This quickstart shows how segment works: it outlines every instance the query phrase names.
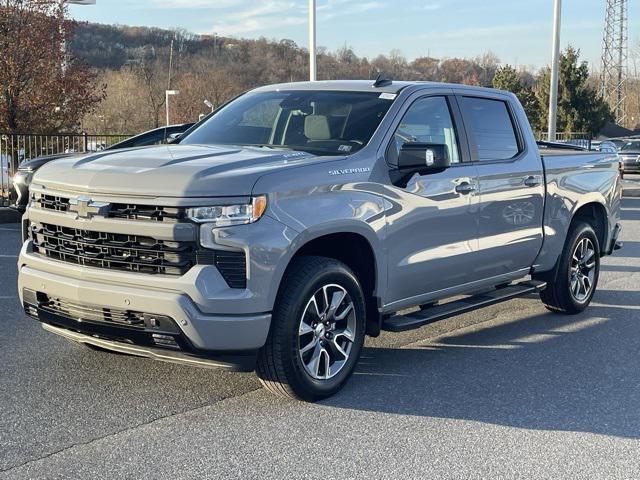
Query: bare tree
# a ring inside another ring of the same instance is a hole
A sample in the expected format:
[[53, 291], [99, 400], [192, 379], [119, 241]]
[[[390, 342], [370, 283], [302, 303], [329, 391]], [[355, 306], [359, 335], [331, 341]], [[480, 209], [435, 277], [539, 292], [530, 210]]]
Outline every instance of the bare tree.
[[103, 99], [103, 89], [95, 83], [95, 74], [85, 66], [62, 51], [62, 42], [70, 40], [73, 30], [71, 22], [65, 21], [65, 5], [53, 0], [5, 0], [0, 7], [0, 130], [17, 131], [56, 131], [75, 128], [82, 117]]

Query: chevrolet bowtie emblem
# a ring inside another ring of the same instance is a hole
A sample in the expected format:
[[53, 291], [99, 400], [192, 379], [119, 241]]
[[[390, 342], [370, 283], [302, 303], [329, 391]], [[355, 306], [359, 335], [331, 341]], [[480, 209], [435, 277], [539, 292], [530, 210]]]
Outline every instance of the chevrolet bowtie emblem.
[[95, 215], [105, 216], [109, 212], [110, 204], [102, 202], [97, 202], [88, 197], [79, 197], [74, 199], [73, 198], [69, 200], [69, 211], [76, 213], [78, 217], [85, 218], [90, 218]]

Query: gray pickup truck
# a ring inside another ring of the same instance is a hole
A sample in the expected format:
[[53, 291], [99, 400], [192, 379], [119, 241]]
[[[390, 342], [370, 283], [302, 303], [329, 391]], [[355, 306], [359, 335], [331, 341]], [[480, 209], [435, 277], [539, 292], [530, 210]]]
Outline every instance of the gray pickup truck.
[[550, 146], [539, 149], [517, 97], [501, 91], [456, 85], [380, 80], [295, 83], [262, 87], [242, 95], [190, 129], [177, 144], [98, 153], [51, 162], [36, 173], [23, 226], [25, 241], [19, 257], [19, 292], [25, 311], [47, 330], [88, 347], [192, 365], [255, 371], [266, 388], [277, 394], [312, 401], [338, 392], [355, 369], [366, 335], [409, 330], [456, 314], [537, 292], [547, 308], [572, 315], [588, 307], [596, 288], [601, 257], [619, 248], [621, 183], [617, 156]]

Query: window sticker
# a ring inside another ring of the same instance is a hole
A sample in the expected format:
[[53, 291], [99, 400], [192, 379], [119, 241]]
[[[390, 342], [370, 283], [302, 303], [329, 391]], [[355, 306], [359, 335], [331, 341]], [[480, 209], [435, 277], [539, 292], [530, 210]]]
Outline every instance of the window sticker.
[[393, 93], [381, 93], [379, 97], [381, 99], [389, 100], [393, 100], [396, 98], [397, 94]]

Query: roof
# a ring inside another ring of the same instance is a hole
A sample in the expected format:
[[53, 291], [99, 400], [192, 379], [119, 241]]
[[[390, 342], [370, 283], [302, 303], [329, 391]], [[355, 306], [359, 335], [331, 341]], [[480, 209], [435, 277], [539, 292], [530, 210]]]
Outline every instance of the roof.
[[268, 85], [253, 90], [256, 91], [293, 90], [324, 90], [347, 91], [361, 91], [387, 93], [397, 93], [405, 87], [410, 85], [417, 84], [417, 82], [409, 82], [395, 81], [388, 85], [374, 88], [373, 85], [375, 80], [330, 80], [326, 81], [318, 81], [296, 82]]
[[296, 82], [268, 85], [256, 88], [253, 92], [264, 92], [284, 90], [306, 90], [310, 91], [317, 90], [324, 90], [366, 92], [391, 93], [398, 93], [403, 89], [410, 86], [437, 87], [446, 87], [467, 90], [477, 92], [485, 91], [494, 93], [499, 90], [484, 87], [424, 81], [395, 81], [385, 86], [377, 87], [373, 87], [375, 80], [326, 80], [324, 81], [316, 81]]

